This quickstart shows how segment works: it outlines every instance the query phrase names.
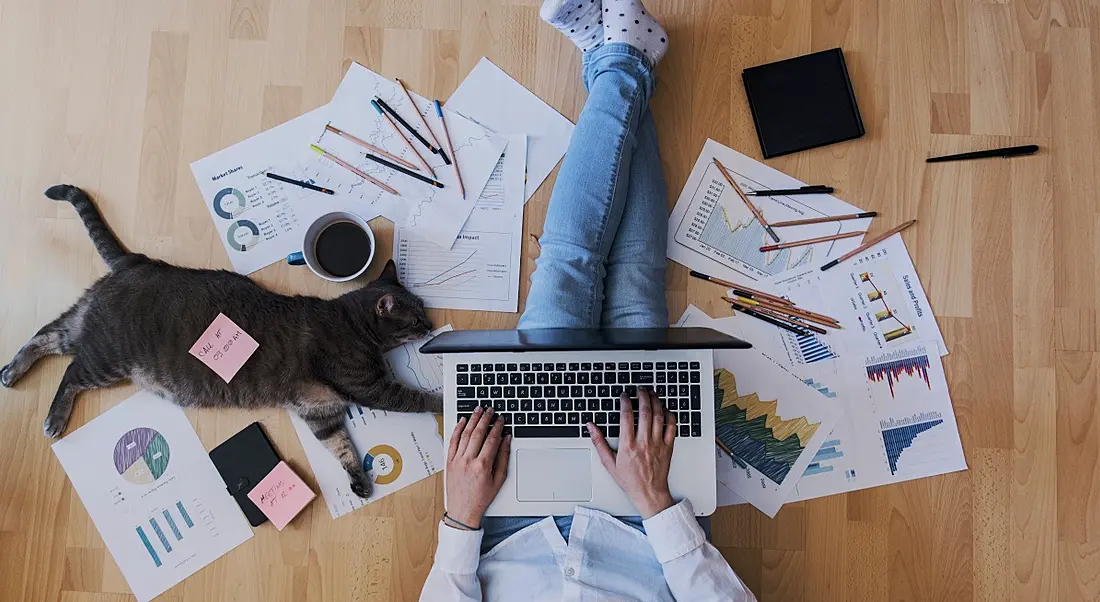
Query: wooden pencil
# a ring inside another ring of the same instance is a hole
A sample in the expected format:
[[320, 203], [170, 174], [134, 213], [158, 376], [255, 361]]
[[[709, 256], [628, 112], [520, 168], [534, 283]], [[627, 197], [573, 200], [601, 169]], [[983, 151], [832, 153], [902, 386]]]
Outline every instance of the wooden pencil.
[[[736, 300], [749, 305], [757, 305], [761, 307], [820, 324], [829, 328], [840, 329], [841, 327], [838, 321], [830, 317], [792, 306], [785, 306], [772, 303], [767, 300], [761, 300], [745, 298], [739, 296]], [[724, 296], [721, 298], [728, 302], [732, 303], [735, 299]]]
[[404, 93], [419, 121], [427, 133], [434, 146], [431, 150], [436, 154], [440, 154], [443, 159], [449, 163], [446, 156], [442, 152], [442, 147], [439, 141], [419, 110], [410, 93], [401, 79], [394, 78]]
[[744, 310], [749, 310], [758, 312], [763, 315], [785, 323], [794, 328], [808, 330], [820, 334], [827, 334], [827, 331], [819, 327], [794, 320], [790, 317], [782, 314], [775, 310], [767, 308], [763, 306], [751, 306], [735, 299], [725, 298], [738, 308]]
[[458, 160], [453, 148], [453, 145], [449, 133], [441, 106], [438, 100], [433, 100], [435, 111], [442, 127], [444, 138], [447, 144], [448, 150], [452, 158], [452, 166], [454, 170], [459, 189], [464, 200], [466, 195], [461, 175], [458, 164]]
[[727, 281], [693, 270], [689, 273], [693, 277], [708, 281], [734, 290], [736, 294], [747, 297], [768, 299], [778, 304], [794, 306], [794, 304], [787, 299]]
[[845, 233], [838, 234], [808, 239], [786, 242], [773, 245], [766, 245], [759, 248], [760, 252], [766, 252], [821, 243], [849, 238], [864, 235], [867, 231], [854, 231]]
[[762, 213], [759, 210], [737, 184], [721, 162], [715, 157], [713, 161], [729, 184], [750, 210], [760, 224], [768, 234], [776, 243], [780, 243], [780, 238], [765, 220]]
[[399, 192], [386, 184], [376, 179], [336, 156], [329, 153], [317, 145], [310, 145], [310, 148], [319, 154], [344, 168], [370, 183], [396, 196], [401, 196]]
[[821, 266], [820, 270], [823, 271], [827, 270], [879, 243], [889, 237], [915, 224], [917, 220], [914, 219], [899, 225], [863, 244], [846, 254]]
[[793, 333], [800, 336], [808, 335], [808, 331], [792, 325], [788, 322], [774, 318], [745, 305], [736, 303], [732, 303], [730, 308]]
[[438, 179], [436, 175], [430, 166], [426, 161], [419, 153], [414, 146], [388, 114], [384, 112], [380, 105], [375, 100], [371, 100], [371, 104], [376, 110], [390, 126], [396, 135], [406, 144], [409, 149], [420, 162], [422, 167], [431, 175], [433, 179]]
[[807, 225], [867, 218], [873, 218], [877, 216], [877, 212], [866, 212], [806, 219], [777, 222], [771, 224], [772, 227], [783, 227]]
[[422, 168], [380, 148], [364, 141], [357, 137], [332, 126], [326, 123], [326, 130], [334, 133], [379, 155], [413, 170], [418, 170]]

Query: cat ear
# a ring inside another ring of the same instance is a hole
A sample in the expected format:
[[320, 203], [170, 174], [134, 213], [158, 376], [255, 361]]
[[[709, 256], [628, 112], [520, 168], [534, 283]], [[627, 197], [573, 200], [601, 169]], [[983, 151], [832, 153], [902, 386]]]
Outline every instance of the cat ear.
[[397, 270], [395, 262], [392, 259], [388, 261], [378, 279], [379, 280], [388, 281], [396, 284], [400, 284], [398, 277]]
[[376, 313], [381, 316], [386, 316], [393, 312], [395, 305], [394, 294], [384, 294], [378, 301], [376, 305]]

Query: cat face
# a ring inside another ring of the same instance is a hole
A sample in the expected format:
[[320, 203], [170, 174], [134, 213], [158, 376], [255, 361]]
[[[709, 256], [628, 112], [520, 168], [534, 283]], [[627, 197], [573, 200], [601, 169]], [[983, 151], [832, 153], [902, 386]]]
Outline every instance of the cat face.
[[395, 346], [424, 337], [431, 332], [432, 326], [421, 299], [403, 287], [398, 280], [396, 267], [392, 259], [387, 264], [378, 279], [370, 283], [368, 287], [376, 291], [374, 309], [377, 321], [377, 331], [387, 346]]

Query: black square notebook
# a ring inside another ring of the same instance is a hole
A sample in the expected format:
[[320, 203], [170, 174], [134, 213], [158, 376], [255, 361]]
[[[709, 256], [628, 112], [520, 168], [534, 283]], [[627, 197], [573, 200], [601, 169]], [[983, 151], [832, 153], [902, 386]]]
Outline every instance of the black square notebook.
[[743, 70], [743, 80], [764, 157], [769, 158], [860, 137], [865, 133], [841, 48], [823, 51]]
[[273, 470], [280, 461], [278, 454], [258, 422], [254, 422], [213, 449], [209, 454], [211, 459], [227, 486], [227, 490], [235, 499], [252, 526], [258, 526], [267, 520], [266, 516], [247, 496], [248, 492]]

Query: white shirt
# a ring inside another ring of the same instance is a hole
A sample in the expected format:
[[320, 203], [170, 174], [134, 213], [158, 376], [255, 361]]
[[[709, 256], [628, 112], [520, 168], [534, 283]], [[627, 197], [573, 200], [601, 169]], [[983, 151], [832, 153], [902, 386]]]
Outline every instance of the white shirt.
[[567, 542], [563, 540], [552, 516], [522, 529], [479, 557], [483, 531], [463, 531], [440, 523], [435, 561], [424, 585], [420, 600], [426, 602], [521, 600], [525, 602], [559, 601], [566, 602], [613, 601], [625, 600], [754, 602], [755, 598], [716, 549], [706, 541], [689, 501], [685, 500], [644, 521], [646, 535], [603, 512], [577, 506]]

